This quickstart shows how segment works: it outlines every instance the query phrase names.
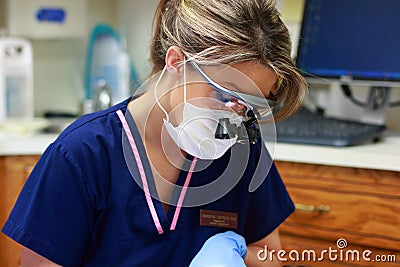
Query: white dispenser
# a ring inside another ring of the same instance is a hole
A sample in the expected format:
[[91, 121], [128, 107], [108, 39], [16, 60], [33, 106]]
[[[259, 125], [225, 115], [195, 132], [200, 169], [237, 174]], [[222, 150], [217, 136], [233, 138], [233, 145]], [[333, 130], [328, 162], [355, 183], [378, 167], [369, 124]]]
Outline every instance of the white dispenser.
[[33, 118], [33, 64], [32, 47], [29, 41], [25, 39], [17, 37], [10, 37], [0, 37], [0, 122], [1, 122], [8, 118]]

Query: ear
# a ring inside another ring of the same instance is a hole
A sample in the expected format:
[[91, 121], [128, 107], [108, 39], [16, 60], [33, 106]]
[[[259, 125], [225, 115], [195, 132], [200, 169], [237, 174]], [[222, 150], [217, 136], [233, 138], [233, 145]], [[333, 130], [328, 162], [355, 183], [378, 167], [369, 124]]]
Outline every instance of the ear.
[[165, 62], [167, 69], [167, 71], [171, 73], [172, 74], [180, 74], [181, 70], [181, 64], [184, 60], [184, 55], [179, 47], [175, 46], [171, 46], [167, 51], [165, 61], [167, 62]]

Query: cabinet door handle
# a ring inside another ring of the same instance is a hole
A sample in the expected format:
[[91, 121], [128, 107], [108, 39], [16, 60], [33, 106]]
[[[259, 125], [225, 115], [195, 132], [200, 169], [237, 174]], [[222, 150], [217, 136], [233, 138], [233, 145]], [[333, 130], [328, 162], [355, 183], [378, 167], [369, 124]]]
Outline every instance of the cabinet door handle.
[[295, 203], [295, 206], [296, 210], [306, 212], [324, 213], [328, 213], [330, 211], [330, 207], [327, 205], [317, 205], [319, 206], [305, 204], [297, 203]]

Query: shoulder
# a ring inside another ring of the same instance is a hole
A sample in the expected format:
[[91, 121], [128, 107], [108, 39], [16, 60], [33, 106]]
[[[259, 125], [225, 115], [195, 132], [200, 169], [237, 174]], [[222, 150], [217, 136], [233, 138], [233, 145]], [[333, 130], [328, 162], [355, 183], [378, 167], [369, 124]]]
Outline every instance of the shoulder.
[[60, 135], [58, 139], [63, 140], [72, 137], [77, 134], [83, 133], [86, 131], [94, 130], [98, 131], [105, 130], [103, 127], [112, 126], [108, 124], [113, 124], [119, 121], [118, 117], [116, 113], [119, 109], [120, 111], [125, 112], [130, 99], [128, 99], [107, 109], [84, 115], [80, 117], [74, 122], [65, 129]]
[[120, 137], [122, 128], [121, 127], [121, 123], [116, 112], [120, 110], [125, 113], [130, 99], [124, 101], [105, 110], [100, 111], [84, 115], [80, 117], [65, 129], [58, 137], [55, 142], [63, 145], [63, 146], [71, 148], [75, 146], [88, 145], [107, 145], [109, 142], [102, 142], [106, 140], [111, 140], [115, 138]]
[[96, 169], [101, 170], [105, 170], [109, 167], [108, 163], [123, 159], [122, 136], [122, 125], [116, 112], [120, 110], [124, 113], [126, 112], [129, 99], [108, 109], [82, 116], [66, 128], [50, 146], [46, 150], [42, 157], [45, 161], [57, 161], [59, 165], [66, 164], [69, 166], [74, 166], [80, 170], [84, 174], [88, 175]]

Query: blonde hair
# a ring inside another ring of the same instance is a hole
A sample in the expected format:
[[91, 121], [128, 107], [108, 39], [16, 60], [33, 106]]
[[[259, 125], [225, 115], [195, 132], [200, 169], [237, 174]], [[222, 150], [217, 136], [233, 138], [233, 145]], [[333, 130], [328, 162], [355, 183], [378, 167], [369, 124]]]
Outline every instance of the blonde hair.
[[284, 118], [295, 112], [300, 106], [306, 94], [308, 84], [298, 71], [291, 58], [291, 43], [288, 31], [281, 19], [274, 0], [236, 0], [232, 1], [224, 0], [161, 0], [157, 8], [153, 23], [153, 33], [151, 45], [151, 60], [153, 64], [152, 74], [162, 70], [165, 64], [165, 56], [169, 47], [174, 45], [180, 47], [189, 59], [198, 62], [230, 64], [248, 61], [257, 61], [273, 69], [281, 80], [281, 85], [274, 94], [278, 101], [281, 108], [275, 116], [276, 120]]

